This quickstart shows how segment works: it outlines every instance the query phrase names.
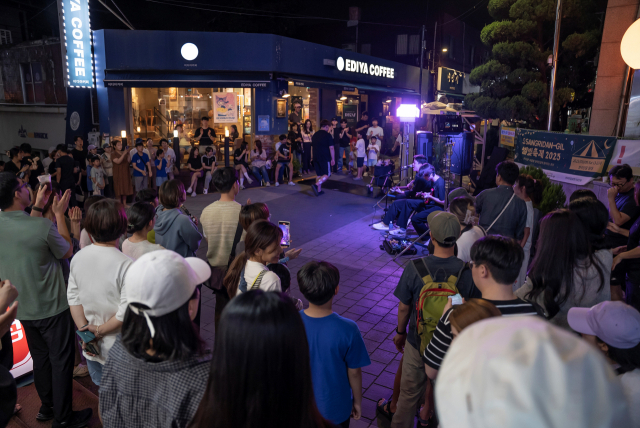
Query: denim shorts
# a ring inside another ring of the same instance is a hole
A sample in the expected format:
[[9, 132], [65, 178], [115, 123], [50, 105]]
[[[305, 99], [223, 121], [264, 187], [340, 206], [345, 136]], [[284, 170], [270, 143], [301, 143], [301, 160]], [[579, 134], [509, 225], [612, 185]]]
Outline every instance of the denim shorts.
[[376, 166], [377, 162], [377, 160], [369, 159], [368, 158], [367, 165], [367, 166], [372, 167]]

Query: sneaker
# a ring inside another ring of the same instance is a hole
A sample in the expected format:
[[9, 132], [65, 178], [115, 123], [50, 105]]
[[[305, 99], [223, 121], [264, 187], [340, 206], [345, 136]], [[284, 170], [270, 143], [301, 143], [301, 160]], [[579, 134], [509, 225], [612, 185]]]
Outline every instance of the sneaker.
[[378, 222], [378, 223], [372, 225], [372, 227], [376, 230], [388, 231], [390, 227], [382, 222]]
[[323, 195], [326, 193], [324, 191], [320, 191], [319, 193], [318, 191], [318, 196]]
[[363, 175], [363, 177], [368, 177], [369, 175], [366, 171]]
[[275, 185], [275, 187], [279, 187], [280, 186], [279, 182], [276, 182]]
[[53, 419], [54, 417], [53, 407], [49, 407], [45, 405], [42, 405], [39, 411], [36, 416], [36, 420], [41, 421], [47, 421]]
[[186, 193], [190, 194], [188, 193], [192, 193], [192, 187], [189, 187], [186, 192]]
[[315, 196], [319, 196], [319, 194], [317, 186], [314, 184], [312, 184], [311, 187], [312, 191], [314, 192]]
[[204, 189], [203, 192], [204, 195], [208, 194], [208, 190], [206, 189]]
[[247, 180], [249, 184], [252, 184], [253, 182], [253, 180], [249, 178]]
[[270, 182], [267, 182], [266, 185], [266, 187], [270, 187], [271, 186]]
[[295, 186], [295, 183], [291, 181], [289, 181], [288, 185], [291, 186]]
[[240, 184], [240, 188], [241, 190], [245, 189], [245, 186], [242, 184]]
[[80, 364], [74, 368], [73, 375], [74, 378], [79, 377], [85, 377], [89, 375], [88, 367], [86, 365]]
[[362, 180], [364, 179], [357, 177], [356, 177], [352, 179], [355, 181]]
[[92, 408], [88, 408], [78, 411], [72, 411], [70, 416], [63, 422], [54, 421], [51, 428], [81, 428], [86, 426], [92, 416]]
[[402, 228], [398, 228], [389, 232], [389, 236], [390, 235], [397, 238], [402, 238], [406, 237], [406, 229]]
[[191, 194], [192, 197], [196, 197], [196, 193], [194, 190]]

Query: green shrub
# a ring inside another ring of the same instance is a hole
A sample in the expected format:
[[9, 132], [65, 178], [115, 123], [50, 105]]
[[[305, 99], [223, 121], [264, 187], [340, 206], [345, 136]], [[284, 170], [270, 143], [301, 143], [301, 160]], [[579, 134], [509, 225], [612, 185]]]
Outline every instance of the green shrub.
[[550, 212], [564, 207], [566, 202], [566, 197], [561, 184], [553, 184], [546, 175], [543, 170], [534, 166], [529, 165], [521, 168], [519, 173], [522, 175], [531, 175], [533, 178], [542, 182], [544, 189], [541, 203], [537, 207], [543, 216]]

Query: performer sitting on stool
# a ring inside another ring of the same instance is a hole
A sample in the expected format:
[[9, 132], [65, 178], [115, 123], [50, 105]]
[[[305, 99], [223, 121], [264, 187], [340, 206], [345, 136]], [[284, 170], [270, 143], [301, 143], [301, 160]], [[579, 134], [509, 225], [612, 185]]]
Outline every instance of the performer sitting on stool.
[[[416, 179], [414, 189], [407, 194], [407, 197], [412, 197], [415, 199], [407, 199], [395, 201], [390, 207], [382, 221], [373, 225], [373, 228], [377, 230], [388, 231], [390, 235], [400, 238], [406, 236], [406, 228], [408, 224], [409, 217], [414, 210], [416, 211], [411, 220], [415, 230], [420, 236], [428, 230], [427, 223], [427, 217], [431, 212], [444, 210], [445, 198], [445, 186], [444, 179], [435, 173], [435, 168], [426, 162], [420, 169]], [[395, 219], [398, 229], [394, 230], [392, 224]], [[424, 180], [426, 184], [421, 181]]]
[[423, 155], [415, 155], [413, 163], [411, 167], [416, 174], [414, 179], [405, 186], [398, 186], [394, 187], [390, 190], [394, 195], [396, 200], [411, 198], [409, 199], [415, 199], [415, 193], [426, 191], [431, 188], [427, 186], [428, 182], [421, 177], [418, 173], [423, 165], [427, 164], [427, 158]]

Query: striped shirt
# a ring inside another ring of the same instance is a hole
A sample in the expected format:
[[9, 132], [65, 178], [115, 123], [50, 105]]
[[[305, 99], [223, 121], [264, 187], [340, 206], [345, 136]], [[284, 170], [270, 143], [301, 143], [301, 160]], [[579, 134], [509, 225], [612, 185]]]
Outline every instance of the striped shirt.
[[[438, 370], [446, 353], [450, 346], [453, 339], [449, 317], [453, 309], [453, 307], [443, 314], [437, 325], [435, 332], [423, 355], [423, 362], [433, 369]], [[495, 305], [505, 317], [514, 316], [538, 315], [536, 308], [530, 303], [520, 299], [506, 301], [495, 301], [487, 300]]]

